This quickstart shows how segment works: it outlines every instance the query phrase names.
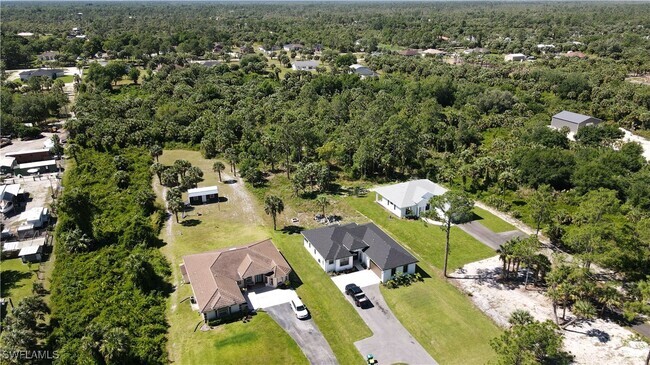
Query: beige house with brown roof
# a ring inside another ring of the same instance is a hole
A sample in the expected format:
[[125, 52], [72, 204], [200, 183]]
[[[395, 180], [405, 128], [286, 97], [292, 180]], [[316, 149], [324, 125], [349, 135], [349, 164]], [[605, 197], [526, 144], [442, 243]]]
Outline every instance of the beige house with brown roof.
[[226, 316], [248, 310], [247, 301], [242, 292], [243, 288], [259, 284], [271, 287], [276, 287], [288, 280], [291, 269], [288, 263], [274, 245], [271, 239], [247, 245], [185, 256], [180, 268], [185, 282], [191, 284], [196, 302], [205, 321]]

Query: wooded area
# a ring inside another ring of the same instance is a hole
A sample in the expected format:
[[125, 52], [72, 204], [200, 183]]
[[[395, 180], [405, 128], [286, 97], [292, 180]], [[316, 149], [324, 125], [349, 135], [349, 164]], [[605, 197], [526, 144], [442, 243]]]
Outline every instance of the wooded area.
[[[161, 213], [154, 203], [150, 177], [157, 173], [163, 185], [189, 187], [200, 181], [199, 171], [186, 180], [184, 172], [151, 163], [162, 145], [200, 149], [206, 158], [221, 158], [253, 186], [263, 186], [269, 172], [285, 172], [297, 197], [313, 200], [319, 193], [336, 192], [342, 179], [375, 183], [419, 177], [438, 181], [525, 221], [548, 237], [555, 246], [580, 258], [576, 263], [557, 262], [538, 276], [547, 283], [554, 304], [589, 316], [650, 314], [650, 167], [639, 144], [621, 142], [619, 126], [646, 135], [650, 132], [650, 86], [626, 81], [629, 76], [650, 73], [650, 8], [644, 4], [465, 3], [395, 4], [150, 4], [4, 3], [1, 36], [2, 71], [39, 64], [35, 56], [44, 51], [59, 51], [58, 64], [84, 68], [83, 80], [77, 80], [76, 118], [66, 122], [73, 144], [67, 152], [77, 163], [66, 176], [65, 193], [60, 204], [52, 301], [53, 346], [61, 351], [60, 363], [76, 363], [79, 358], [108, 363], [165, 363], [165, 306], [169, 267], [156, 248]], [[25, 122], [40, 123], [61, 109], [60, 82], [15, 84], [2, 79], [3, 133], [25, 133]], [[547, 128], [552, 116], [565, 109], [603, 119], [603, 124], [582, 128], [571, 141], [566, 131]], [[491, 54], [467, 53], [460, 63], [448, 63], [437, 57], [409, 57], [396, 52], [408, 48], [438, 48], [450, 53], [482, 47]], [[512, 242], [500, 251], [505, 264], [541, 265], [523, 243]], [[311, 73], [285, 70], [295, 58], [319, 59], [324, 66]], [[349, 65], [360, 60], [381, 76], [364, 79], [349, 73]], [[304, 50], [261, 54], [256, 47], [271, 48], [289, 43], [304, 44]], [[534, 62], [504, 62], [501, 54], [517, 52], [535, 56]], [[199, 59], [220, 60], [213, 68], [189, 62]], [[103, 52], [111, 59], [105, 67], [91, 61]], [[525, 320], [543, 334], [552, 325]], [[87, 38], [69, 37], [72, 27], [82, 28]], [[585, 58], [558, 56], [569, 51], [584, 52]], [[547, 52], [537, 46], [553, 42], [556, 52]], [[597, 275], [594, 265], [607, 269], [610, 275]], [[506, 335], [494, 347], [507, 346], [509, 339]], [[241, 56], [237, 61], [229, 54], [233, 46]], [[116, 83], [126, 77], [134, 82], [126, 86]], [[18, 32], [34, 32], [34, 37], [17, 36]]]

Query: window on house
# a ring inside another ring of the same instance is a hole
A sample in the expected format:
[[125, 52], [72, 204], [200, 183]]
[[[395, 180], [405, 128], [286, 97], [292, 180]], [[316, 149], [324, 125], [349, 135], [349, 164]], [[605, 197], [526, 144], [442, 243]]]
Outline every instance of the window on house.
[[328, 264], [330, 265], [334, 264], [334, 260], [328, 260]]

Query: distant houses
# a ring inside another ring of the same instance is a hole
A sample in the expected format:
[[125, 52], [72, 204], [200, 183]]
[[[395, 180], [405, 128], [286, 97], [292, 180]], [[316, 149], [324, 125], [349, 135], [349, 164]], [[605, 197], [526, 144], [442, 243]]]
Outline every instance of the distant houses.
[[294, 61], [292, 64], [292, 69], [296, 71], [312, 71], [316, 70], [316, 68], [320, 66], [320, 62], [318, 61], [310, 60], [308, 61]]
[[437, 49], [430, 48], [425, 50], [422, 53], [423, 56], [436, 56], [441, 57], [447, 54], [447, 52]]
[[527, 60], [527, 56], [521, 53], [515, 53], [513, 54], [508, 54], [504, 56], [504, 61], [509, 62], [522, 62]]
[[37, 57], [39, 61], [47, 62], [56, 61], [59, 56], [59, 52], [55, 51], [47, 51], [38, 55]]
[[351, 73], [359, 75], [362, 79], [363, 79], [371, 77], [376, 77], [379, 75], [378, 74], [369, 68], [360, 64], [354, 64], [350, 66], [349, 65], [350, 71]]
[[65, 71], [61, 69], [40, 69], [36, 70], [29, 70], [18, 73], [20, 78], [23, 82], [27, 81], [33, 77], [46, 77], [51, 79], [55, 79], [64, 76]]
[[292, 44], [287, 44], [283, 46], [283, 48], [286, 52], [301, 51], [304, 47], [304, 45], [291, 43]]
[[596, 125], [603, 121], [594, 117], [572, 112], [568, 111], [563, 111], [552, 116], [551, 125], [553, 128], [560, 129], [566, 127], [573, 133], [577, 133], [580, 128], [587, 126]]
[[409, 57], [416, 56], [420, 55], [420, 50], [416, 49], [407, 49], [399, 52], [400, 55]]

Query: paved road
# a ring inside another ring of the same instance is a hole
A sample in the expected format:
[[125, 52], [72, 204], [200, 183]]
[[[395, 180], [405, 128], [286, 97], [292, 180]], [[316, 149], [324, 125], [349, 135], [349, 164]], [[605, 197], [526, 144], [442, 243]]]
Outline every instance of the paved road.
[[523, 237], [527, 235], [519, 230], [510, 231], [501, 233], [495, 233], [475, 220], [471, 222], [458, 225], [458, 227], [487, 246], [495, 250], [499, 249], [502, 244], [515, 237]]
[[362, 355], [373, 354], [380, 364], [388, 364], [401, 363], [427, 365], [436, 365], [437, 363], [405, 328], [394, 315], [389, 308], [380, 292], [379, 285], [376, 284], [362, 288], [366, 295], [374, 305], [370, 308], [362, 309], [355, 306], [350, 297], [346, 295], [347, 300], [353, 305], [374, 334], [370, 337], [356, 342], [355, 345]]
[[302, 320], [297, 319], [288, 303], [278, 305], [265, 308], [265, 310], [297, 343], [311, 364], [318, 365], [338, 364], [335, 356], [331, 348], [312, 319]]

